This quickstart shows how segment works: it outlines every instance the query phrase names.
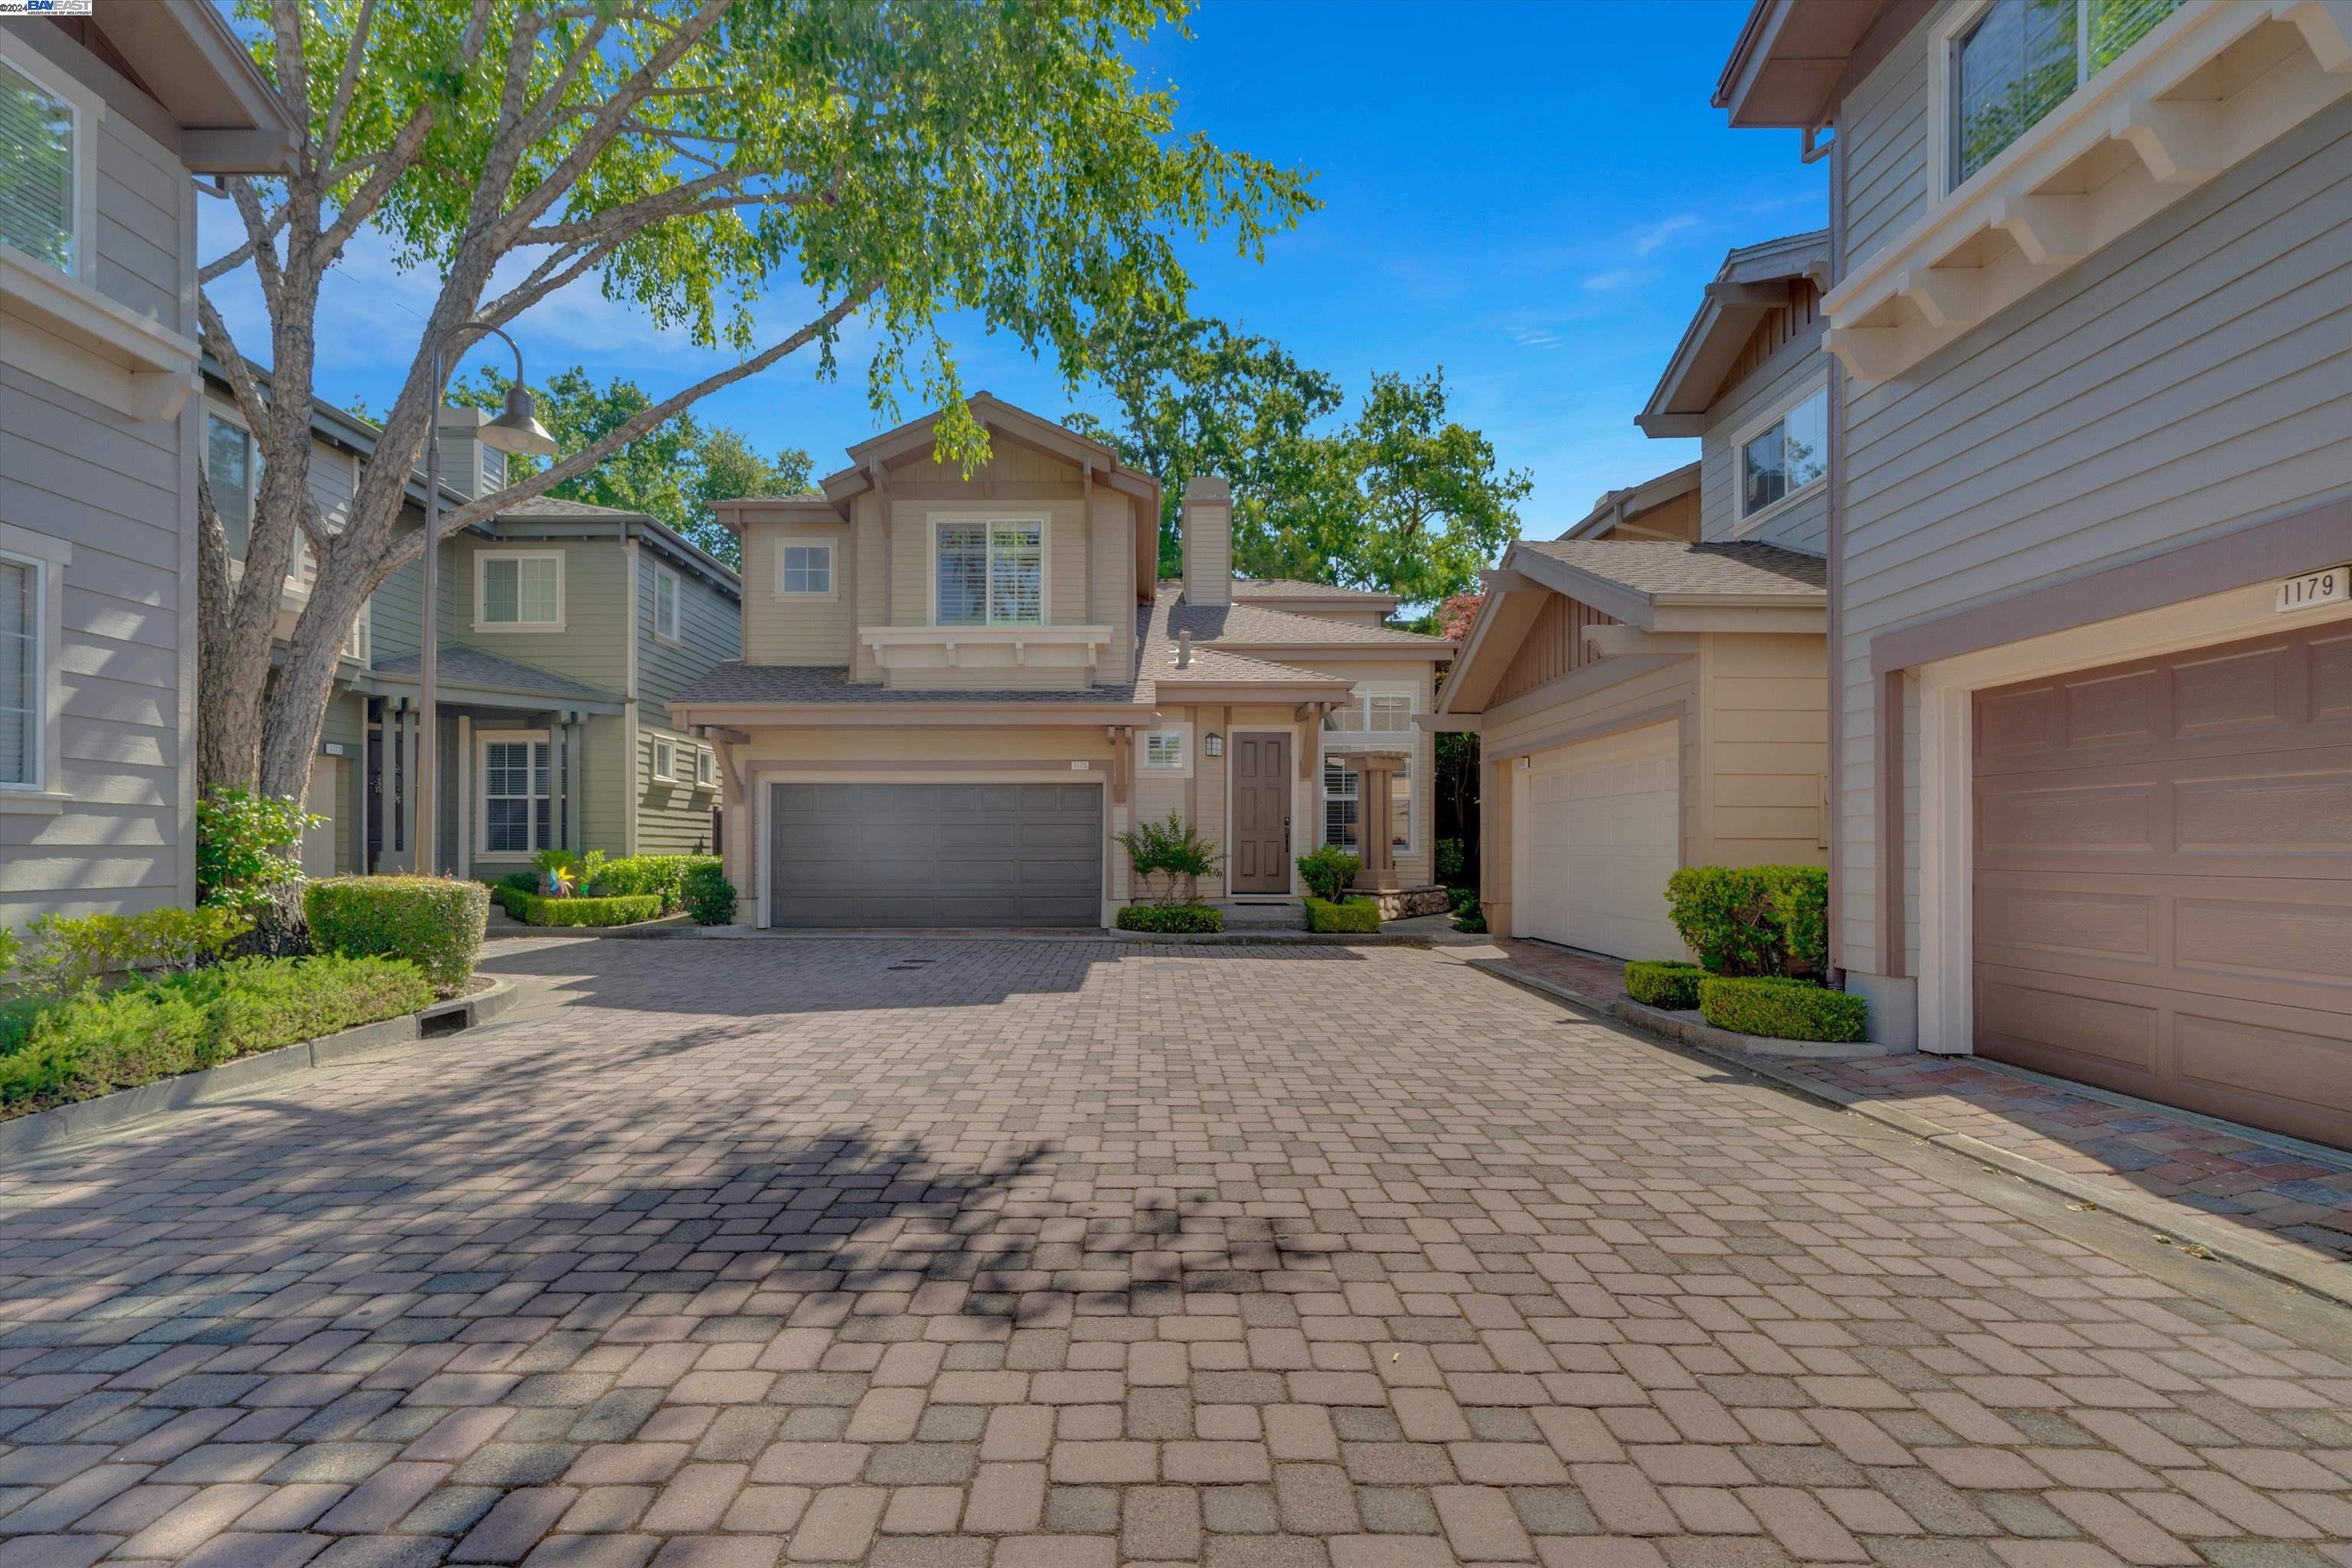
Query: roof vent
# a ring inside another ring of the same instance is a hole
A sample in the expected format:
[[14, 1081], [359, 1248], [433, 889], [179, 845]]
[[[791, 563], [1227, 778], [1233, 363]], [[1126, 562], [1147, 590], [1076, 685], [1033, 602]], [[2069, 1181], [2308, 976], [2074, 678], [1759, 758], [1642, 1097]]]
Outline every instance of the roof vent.
[[1180, 630], [1178, 637], [1178, 649], [1176, 667], [1180, 668], [1188, 668], [1192, 660], [1192, 637], [1189, 630]]

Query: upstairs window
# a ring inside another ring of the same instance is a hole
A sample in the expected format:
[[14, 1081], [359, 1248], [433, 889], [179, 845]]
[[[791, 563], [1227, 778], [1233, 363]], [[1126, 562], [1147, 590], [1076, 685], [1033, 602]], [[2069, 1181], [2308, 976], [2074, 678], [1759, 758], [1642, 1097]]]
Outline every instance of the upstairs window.
[[81, 177], [89, 122], [93, 118], [62, 83], [54, 84], [20, 53], [0, 47], [0, 240], [38, 262], [71, 276], [80, 274], [85, 182]]
[[937, 626], [1037, 626], [1043, 624], [1044, 561], [1043, 523], [1036, 521], [942, 521], [937, 525], [935, 551]]
[[259, 469], [258, 453], [248, 432], [241, 426], [216, 414], [207, 414], [205, 476], [215, 506], [228, 536], [232, 553], [242, 558], [248, 537]]
[[477, 630], [560, 630], [562, 626], [562, 556], [561, 552], [484, 553], [477, 554]]
[[655, 572], [654, 589], [655, 606], [654, 626], [656, 637], [675, 644], [680, 640], [680, 579], [675, 571], [657, 565]]
[[830, 597], [834, 592], [832, 543], [787, 543], [778, 552], [776, 593], [781, 596], [811, 596]]
[[1953, 41], [1949, 57], [1952, 164], [1947, 174], [1954, 189], [2011, 145], [2177, 8], [2179, 0], [1991, 0]]
[[1325, 732], [1395, 735], [1411, 731], [1413, 698], [1407, 692], [1359, 691], [1327, 713], [1321, 725]]
[[1827, 470], [1827, 392], [1822, 386], [1738, 440], [1739, 517], [1744, 524], [1823, 480]]

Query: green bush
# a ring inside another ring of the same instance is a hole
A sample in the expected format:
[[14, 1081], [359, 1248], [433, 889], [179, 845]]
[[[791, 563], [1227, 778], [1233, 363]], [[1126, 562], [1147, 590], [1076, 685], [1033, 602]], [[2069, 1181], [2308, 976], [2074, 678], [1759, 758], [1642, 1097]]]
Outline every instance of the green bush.
[[1171, 908], [1193, 899], [1199, 877], [1213, 874], [1225, 857], [1191, 824], [1182, 821], [1180, 813], [1172, 807], [1164, 823], [1144, 821], [1114, 837], [1128, 851], [1139, 890], [1148, 890], [1152, 875], [1166, 875], [1169, 879], [1167, 890], [1159, 902]]
[[542, 884], [541, 876], [535, 872], [517, 871], [509, 874], [489, 884], [493, 888], [504, 888], [529, 894], [538, 894]]
[[697, 924], [708, 926], [729, 924], [737, 920], [738, 890], [724, 875], [719, 860], [711, 857], [692, 867], [684, 879], [682, 896], [687, 912]]
[[646, 855], [610, 859], [583, 879], [582, 890], [596, 897], [653, 896], [666, 911], [680, 909], [686, 902], [685, 888], [688, 879], [700, 868], [719, 869], [720, 863], [717, 857], [680, 855]]
[[1344, 897], [1362, 866], [1360, 858], [1338, 846], [1325, 845], [1297, 858], [1296, 862], [1302, 882], [1312, 895], [1328, 901], [1338, 901]]
[[1479, 890], [1474, 887], [1448, 887], [1447, 891], [1450, 910], [1457, 914], [1475, 910], [1479, 902]]
[[1463, 879], [1467, 870], [1467, 858], [1464, 841], [1457, 837], [1443, 837], [1435, 840], [1433, 872], [1438, 883], [1450, 886]]
[[1823, 972], [1826, 966], [1827, 872], [1818, 866], [1690, 867], [1675, 872], [1667, 884], [1670, 918], [1705, 970], [1734, 977]]
[[18, 1115], [165, 1078], [423, 1008], [434, 1000], [434, 988], [415, 965], [399, 960], [323, 955], [299, 959], [242, 959], [185, 973], [132, 980], [106, 992], [88, 991], [63, 1000], [22, 999], [0, 1005], [0, 1117]]
[[18, 982], [23, 992], [35, 996], [63, 997], [95, 986], [111, 975], [149, 971], [183, 972], [215, 962], [228, 944], [250, 927], [251, 918], [244, 908], [218, 905], [191, 910], [165, 907], [134, 916], [99, 914], [82, 917], [41, 916], [27, 924], [37, 943], [22, 963]]
[[1713, 1026], [1748, 1035], [1778, 1038], [1834, 1042], [1856, 1042], [1867, 1039], [1868, 1009], [1864, 998], [1780, 977], [1728, 978], [1710, 975], [1699, 984], [1699, 1007], [1705, 1020]]
[[1467, 933], [1485, 933], [1488, 929], [1486, 920], [1475, 907], [1456, 912], [1452, 923], [1456, 931]]
[[1360, 933], [1378, 931], [1381, 923], [1380, 905], [1375, 899], [1353, 898], [1339, 902], [1310, 895], [1306, 900], [1310, 931], [1319, 932]]
[[613, 927], [657, 919], [663, 912], [659, 900], [652, 895], [548, 898], [501, 887], [495, 895], [509, 914], [535, 927]]
[[1707, 974], [1699, 965], [1684, 961], [1635, 961], [1624, 965], [1624, 983], [1628, 994], [1638, 1004], [1672, 1010], [1689, 1010], [1699, 1005], [1699, 985]]
[[1142, 931], [1181, 933], [1212, 933], [1223, 931], [1223, 913], [1215, 908], [1198, 904], [1126, 905], [1116, 911], [1115, 923], [1118, 929]]
[[479, 954], [487, 920], [488, 891], [477, 882], [410, 876], [362, 876], [316, 880], [304, 887], [304, 907], [315, 948], [350, 957], [378, 956], [405, 958], [415, 963], [443, 994], [452, 994], [466, 985]]
[[302, 880], [299, 847], [302, 832], [327, 820], [306, 813], [299, 802], [289, 797], [269, 797], [236, 788], [215, 787], [200, 799], [195, 809], [197, 830], [196, 877], [201, 904], [250, 910], [273, 902], [273, 889]]

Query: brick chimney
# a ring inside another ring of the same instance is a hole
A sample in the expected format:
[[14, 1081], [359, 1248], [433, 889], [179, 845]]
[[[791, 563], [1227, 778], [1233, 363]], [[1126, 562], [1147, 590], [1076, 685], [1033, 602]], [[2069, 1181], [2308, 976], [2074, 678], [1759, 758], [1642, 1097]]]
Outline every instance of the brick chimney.
[[1202, 475], [1188, 479], [1180, 520], [1184, 564], [1184, 598], [1193, 605], [1226, 605], [1232, 602], [1231, 492], [1227, 480], [1215, 475]]

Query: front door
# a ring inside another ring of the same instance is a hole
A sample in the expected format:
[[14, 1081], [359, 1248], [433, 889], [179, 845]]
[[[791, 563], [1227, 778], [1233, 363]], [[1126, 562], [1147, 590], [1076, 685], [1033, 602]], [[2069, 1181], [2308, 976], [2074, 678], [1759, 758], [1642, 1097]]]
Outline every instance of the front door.
[[1231, 741], [1231, 778], [1234, 845], [1230, 847], [1231, 890], [1237, 894], [1283, 894], [1290, 891], [1291, 737], [1286, 733], [1235, 734]]

